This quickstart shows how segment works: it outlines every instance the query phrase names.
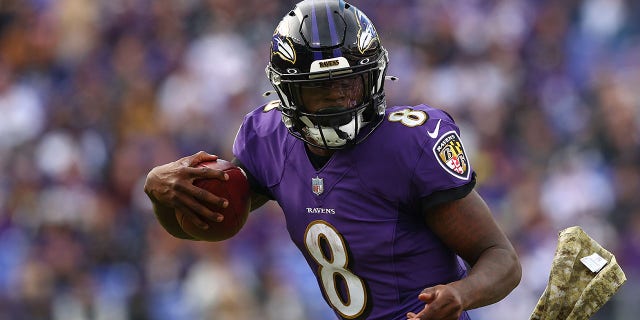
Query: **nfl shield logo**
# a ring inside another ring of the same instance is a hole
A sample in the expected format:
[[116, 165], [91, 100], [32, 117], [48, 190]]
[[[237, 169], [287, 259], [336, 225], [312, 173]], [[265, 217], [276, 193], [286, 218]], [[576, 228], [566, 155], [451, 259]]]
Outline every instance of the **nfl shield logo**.
[[312, 178], [312, 190], [314, 194], [318, 195], [322, 194], [324, 190], [323, 185], [323, 178], [315, 177], [316, 178]]

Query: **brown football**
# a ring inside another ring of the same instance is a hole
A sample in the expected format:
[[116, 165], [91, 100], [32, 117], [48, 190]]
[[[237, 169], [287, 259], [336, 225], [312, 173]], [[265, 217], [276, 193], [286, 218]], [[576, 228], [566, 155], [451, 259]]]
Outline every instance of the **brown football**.
[[220, 159], [216, 161], [212, 161], [200, 163], [199, 167], [205, 166], [215, 169], [222, 170], [228, 174], [230, 180], [224, 181], [213, 179], [195, 180], [194, 185], [204, 189], [218, 196], [228, 200], [228, 207], [224, 208], [210, 208], [215, 212], [221, 213], [224, 217], [223, 221], [219, 222], [204, 220], [209, 224], [209, 229], [202, 229], [195, 225], [180, 212], [176, 210], [176, 217], [182, 228], [185, 232], [197, 239], [214, 242], [228, 239], [237, 234], [244, 225], [247, 219], [250, 209], [250, 190], [248, 181], [245, 173], [238, 167], [228, 161]]

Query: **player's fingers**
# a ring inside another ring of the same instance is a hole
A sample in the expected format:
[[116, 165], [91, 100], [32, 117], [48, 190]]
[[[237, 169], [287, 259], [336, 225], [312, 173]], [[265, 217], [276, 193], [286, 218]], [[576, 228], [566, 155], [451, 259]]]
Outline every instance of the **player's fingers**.
[[183, 215], [183, 219], [187, 219], [188, 220], [194, 225], [201, 229], [205, 230], [209, 228], [209, 225], [202, 218], [191, 209], [187, 206], [183, 205], [177, 205], [175, 210], [179, 210]]
[[[221, 209], [228, 207], [228, 200], [218, 195], [214, 194], [207, 190], [193, 185], [181, 185], [183, 186], [177, 186], [177, 188], [183, 189], [179, 191], [186, 193], [189, 197], [197, 200], [196, 202], [202, 203], [204, 205], [209, 207], [213, 207]], [[189, 201], [189, 199], [186, 200]]]
[[418, 299], [426, 303], [430, 303], [434, 301], [436, 299], [437, 293], [436, 289], [431, 287], [425, 289], [419, 294]]
[[186, 172], [190, 174], [192, 178], [199, 179], [217, 179], [223, 181], [229, 180], [228, 174], [222, 170], [210, 168], [206, 166], [202, 167], [192, 168], [185, 168]]
[[219, 222], [223, 221], [224, 217], [221, 213], [213, 211], [196, 201], [191, 200], [186, 200], [185, 203], [182, 203], [176, 206], [176, 209], [180, 210], [182, 213], [187, 215], [192, 222], [196, 225], [205, 229], [208, 227], [207, 222]]
[[425, 289], [419, 294], [418, 299], [426, 303], [425, 307], [419, 313], [415, 313], [411, 312], [407, 313], [407, 319], [416, 319], [421, 320], [432, 319], [434, 311], [432, 310], [431, 305], [436, 298], [436, 292], [435, 288], [431, 287]]
[[429, 305], [426, 305], [423, 310], [416, 314], [417, 313], [409, 312], [407, 315], [408, 319], [417, 319], [421, 320], [432, 319], [431, 317], [433, 313], [429, 308]]
[[188, 166], [193, 167], [202, 162], [209, 161], [215, 161], [219, 158], [217, 157], [219, 156], [210, 154], [204, 151], [200, 151], [192, 155], [184, 158], [182, 159], [184, 160], [180, 162]]
[[454, 299], [454, 296], [450, 294], [445, 290], [443, 290], [443, 286], [437, 286], [439, 287], [427, 288], [418, 296], [420, 300], [426, 303], [425, 308], [415, 316], [415, 319], [458, 319], [462, 311], [460, 303]]
[[[228, 201], [225, 199], [212, 194], [204, 189], [189, 185], [187, 186], [181, 185], [176, 187], [180, 192], [177, 201], [176, 201], [181, 208], [185, 208], [190, 212], [200, 217], [206, 218], [211, 221], [219, 222], [223, 220], [224, 216], [220, 213], [215, 211], [212, 207], [224, 208], [228, 206]], [[212, 206], [207, 206], [206, 204], [210, 204]]]
[[228, 174], [222, 170], [216, 169], [211, 168], [207, 166], [194, 167], [183, 164], [178, 170], [181, 176], [192, 180], [192, 181], [200, 179], [215, 179], [225, 181], [229, 179]]

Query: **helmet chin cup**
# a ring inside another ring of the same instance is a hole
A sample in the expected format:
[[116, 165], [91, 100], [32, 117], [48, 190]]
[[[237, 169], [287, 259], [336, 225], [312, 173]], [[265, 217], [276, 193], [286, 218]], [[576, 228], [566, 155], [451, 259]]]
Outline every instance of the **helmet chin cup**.
[[[347, 114], [350, 120], [340, 125], [330, 126], [325, 126], [311, 120], [308, 115], [304, 115], [299, 118], [300, 122], [304, 124], [302, 131], [306, 141], [310, 144], [314, 146], [326, 149], [334, 149], [343, 147], [354, 142], [357, 136], [363, 127], [367, 125], [363, 120], [362, 114], [365, 109], [360, 109]], [[341, 117], [344, 118], [345, 114]]]

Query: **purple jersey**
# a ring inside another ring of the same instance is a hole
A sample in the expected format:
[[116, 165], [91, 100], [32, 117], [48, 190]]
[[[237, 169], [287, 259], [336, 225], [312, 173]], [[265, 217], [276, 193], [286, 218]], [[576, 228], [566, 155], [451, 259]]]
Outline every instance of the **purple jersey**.
[[[462, 197], [473, 188], [474, 176], [459, 136], [459, 129], [445, 112], [424, 105], [387, 108], [386, 117], [375, 131], [361, 143], [353, 147], [337, 151], [323, 167], [317, 170], [312, 165], [305, 151], [304, 143], [290, 135], [283, 124], [275, 103], [270, 103], [247, 115], [237, 135], [233, 150], [235, 156], [280, 205], [284, 213], [290, 237], [303, 254], [315, 275], [326, 301], [341, 319], [405, 319], [408, 311], [419, 312], [425, 305], [416, 297], [424, 288], [457, 280], [464, 276], [465, 270], [454, 254], [424, 224], [423, 209], [425, 205]], [[468, 319], [466, 312], [460, 319]]]

